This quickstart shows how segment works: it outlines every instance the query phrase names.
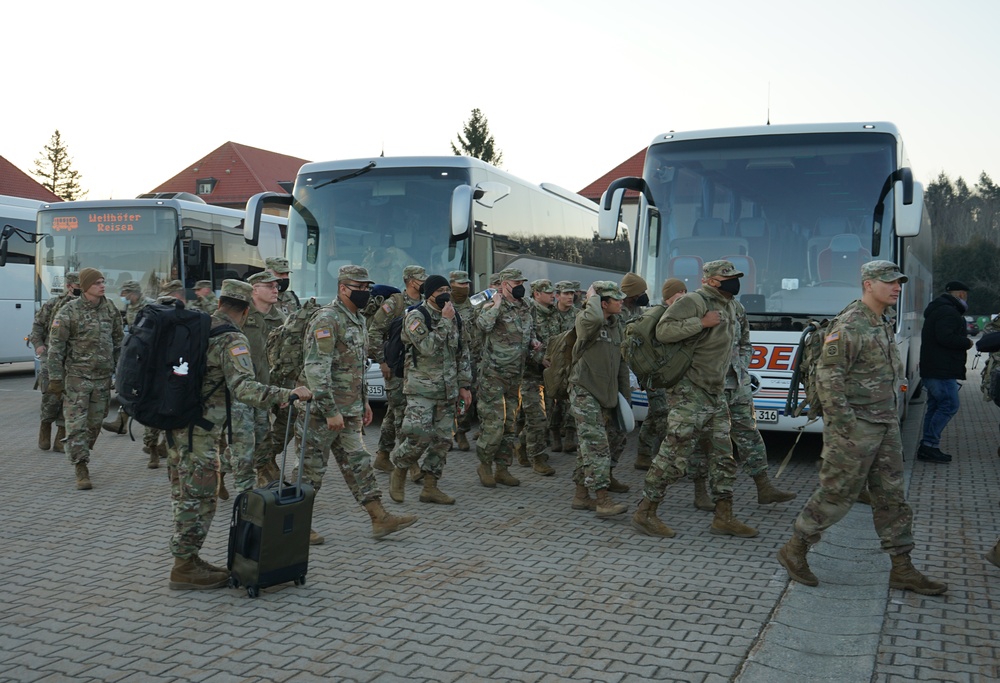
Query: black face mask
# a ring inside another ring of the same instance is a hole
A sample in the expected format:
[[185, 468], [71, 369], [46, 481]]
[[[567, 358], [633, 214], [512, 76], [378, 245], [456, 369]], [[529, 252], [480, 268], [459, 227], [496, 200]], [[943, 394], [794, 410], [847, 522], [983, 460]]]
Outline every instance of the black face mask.
[[635, 305], [639, 307], [643, 307], [648, 305], [650, 300], [648, 296], [645, 292], [635, 300]]
[[365, 308], [371, 297], [371, 292], [367, 290], [351, 290], [349, 298], [353, 305], [360, 310]]
[[732, 278], [734, 279], [723, 280], [718, 287], [721, 291], [728, 293], [733, 296], [736, 296], [740, 291], [740, 278]]
[[287, 278], [282, 278], [278, 280], [278, 291], [283, 292], [287, 291], [290, 285], [290, 280]]
[[82, 291], [80, 288], [73, 288], [71, 291], [74, 296], [80, 296]]
[[434, 298], [435, 303], [439, 309], [443, 308], [451, 299], [451, 294], [447, 293], [442, 293]]
[[526, 290], [523, 284], [519, 284], [511, 289], [511, 294], [513, 298], [519, 300], [524, 298]]

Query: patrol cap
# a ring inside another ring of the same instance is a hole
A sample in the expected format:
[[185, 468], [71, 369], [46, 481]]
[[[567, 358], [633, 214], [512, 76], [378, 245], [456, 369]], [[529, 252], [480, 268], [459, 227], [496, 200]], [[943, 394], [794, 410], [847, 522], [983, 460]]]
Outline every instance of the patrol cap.
[[181, 280], [175, 279], [162, 284], [160, 291], [160, 295], [166, 295], [185, 290]]
[[861, 277], [862, 281], [869, 280], [878, 280], [884, 282], [894, 282], [898, 280], [905, 283], [909, 279], [898, 268], [895, 263], [885, 260], [875, 260], [863, 264], [861, 268]]
[[79, 272], [75, 271], [70, 271], [64, 275], [64, 281], [66, 285], [73, 284], [79, 284], [80, 280], [80, 276]]
[[404, 282], [413, 279], [423, 282], [422, 281], [426, 280], [427, 276], [425, 268], [417, 265], [410, 265], [403, 268], [403, 278]]
[[489, 281], [489, 285], [494, 287], [499, 285], [501, 278], [500, 273], [494, 273], [490, 275]]
[[273, 257], [265, 259], [265, 266], [276, 273], [283, 274], [291, 273], [288, 260], [285, 258]]
[[563, 280], [556, 283], [555, 288], [556, 293], [572, 292], [576, 291], [575, 283], [567, 280]]
[[198, 289], [207, 288], [212, 289], [212, 282], [209, 280], [200, 280], [195, 283], [194, 289]]
[[456, 283], [465, 284], [472, 283], [468, 275], [468, 272], [463, 270], [456, 270], [449, 273], [449, 280]]
[[538, 292], [547, 293], [554, 293], [555, 289], [550, 280], [546, 279], [539, 279], [531, 282], [531, 292], [534, 293]]
[[524, 282], [528, 279], [523, 276], [521, 270], [517, 268], [507, 268], [500, 271], [499, 276], [500, 281]]
[[708, 262], [703, 265], [703, 276], [707, 278], [712, 277], [726, 278], [731, 277], [743, 277], [744, 273], [740, 271], [728, 260], [716, 260]]
[[635, 273], [631, 272], [625, 274], [621, 282], [620, 286], [620, 290], [628, 296], [639, 296], [647, 291], [648, 287], [646, 281]]
[[582, 289], [582, 283], [579, 281], [569, 281], [572, 287], [574, 292], [581, 291]]
[[367, 269], [362, 266], [356, 265], [347, 265], [339, 267], [338, 276], [338, 283], [342, 283], [350, 281], [373, 283], [376, 282], [370, 278]]
[[250, 303], [252, 299], [253, 287], [248, 283], [240, 280], [232, 279], [225, 279], [222, 284], [220, 296]]
[[264, 284], [276, 282], [280, 279], [270, 272], [265, 271], [261, 271], [250, 276], [247, 280], [248, 283], [252, 285], [260, 284]]
[[612, 281], [596, 281], [592, 284], [595, 294], [596, 294], [602, 297], [609, 297], [613, 299], [620, 300], [626, 298], [626, 294], [622, 292], [618, 284]]
[[142, 290], [141, 285], [138, 281], [134, 280], [128, 280], [123, 283], [120, 288], [121, 293], [131, 292], [132, 293], [141, 293]]

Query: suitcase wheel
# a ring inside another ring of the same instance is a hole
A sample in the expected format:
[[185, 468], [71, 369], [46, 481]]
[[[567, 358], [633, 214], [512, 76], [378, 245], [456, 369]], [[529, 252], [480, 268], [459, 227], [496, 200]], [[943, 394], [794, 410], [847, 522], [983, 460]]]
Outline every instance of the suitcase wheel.
[[259, 586], [247, 586], [246, 589], [247, 595], [251, 598], [256, 598], [260, 595], [260, 590]]
[[305, 575], [301, 575], [293, 580], [294, 585], [299, 586], [304, 585], [306, 581], [306, 579]]
[[235, 575], [231, 575], [228, 581], [228, 586], [231, 588], [239, 588], [239, 581]]

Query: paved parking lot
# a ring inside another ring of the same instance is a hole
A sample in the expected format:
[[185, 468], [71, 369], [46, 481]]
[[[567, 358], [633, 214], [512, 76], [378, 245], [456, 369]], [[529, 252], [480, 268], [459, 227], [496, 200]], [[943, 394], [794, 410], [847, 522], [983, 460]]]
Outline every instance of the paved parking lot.
[[[1000, 677], [993, 594], [1000, 586], [1000, 571], [981, 559], [1000, 529], [998, 409], [978, 396], [978, 377], [962, 390], [963, 409], [945, 434], [944, 449], [957, 455], [951, 466], [907, 462], [910, 499], [915, 511], [916, 565], [951, 585], [945, 597], [926, 597], [888, 590], [888, 559], [879, 551], [867, 508], [858, 505], [809, 555], [821, 587], [792, 586], [774, 556], [815, 482], [820, 439], [806, 435], [779, 483], [800, 497], [785, 505], [758, 507], [747, 477], [738, 479], [735, 511], [762, 532], [753, 540], [709, 535], [710, 514], [693, 509], [688, 482], [674, 486], [660, 510], [679, 535], [667, 541], [634, 534], [626, 515], [606, 521], [570, 508], [572, 457], [554, 454], [555, 477], [543, 478], [515, 466], [521, 487], [484, 489], [477, 483], [474, 454], [452, 451], [441, 487], [459, 500], [453, 508], [420, 504], [413, 483], [402, 506], [385, 499], [388, 509], [419, 514], [418, 524], [379, 542], [370, 538], [370, 524], [333, 468], [318, 497], [313, 525], [328, 541], [312, 550], [307, 584], [267, 588], [255, 601], [239, 590], [168, 591], [170, 520], [166, 469], [148, 470], [141, 445], [125, 436], [101, 435], [91, 463], [94, 490], [78, 493], [66, 456], [36, 450], [38, 393], [31, 390], [30, 367], [0, 366], [1, 452], [8, 507], [0, 533], [6, 589], [0, 594], [0, 681], [617, 681], [988, 680]], [[222, 501], [203, 554], [209, 561], [224, 562], [230, 506]], [[642, 474], [631, 467], [635, 452], [634, 434], [617, 475], [634, 489], [620, 498], [635, 506]], [[908, 456], [914, 452], [922, 404], [914, 403], [904, 429]], [[768, 437], [773, 472], [792, 443], [786, 436]], [[365, 436], [373, 451], [378, 427]]]

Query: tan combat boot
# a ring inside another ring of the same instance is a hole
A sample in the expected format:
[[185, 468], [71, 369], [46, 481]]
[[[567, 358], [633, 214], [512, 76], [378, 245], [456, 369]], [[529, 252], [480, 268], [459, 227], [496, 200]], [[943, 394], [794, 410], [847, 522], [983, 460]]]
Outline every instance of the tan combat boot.
[[414, 462], [409, 468], [409, 477], [412, 482], [421, 482], [424, 477], [423, 473], [418, 462]]
[[390, 476], [390, 484], [389, 491], [391, 499], [398, 503], [403, 503], [405, 499], [405, 489], [407, 469], [405, 468], [394, 467]]
[[817, 577], [813, 574], [808, 565], [806, 555], [809, 546], [805, 541], [794, 536], [777, 552], [777, 558], [779, 562], [787, 571], [791, 579], [808, 586], [818, 586], [819, 582]]
[[66, 436], [65, 426], [58, 426], [57, 428], [56, 435], [53, 442], [52, 447], [53, 452], [64, 453], [64, 440]]
[[773, 486], [766, 472], [753, 477], [757, 490], [758, 504], [768, 504], [786, 502], [796, 498], [796, 493], [782, 491]]
[[52, 434], [52, 422], [48, 422], [42, 421], [40, 424], [38, 439], [38, 447], [40, 450], [47, 451], [51, 448]]
[[200, 563], [194, 557], [190, 558], [175, 558], [174, 565], [170, 573], [169, 590], [204, 590], [224, 587], [228, 584], [229, 574], [225, 571], [215, 571], [208, 568], [207, 563]]
[[1000, 568], [1000, 538], [994, 546], [985, 556], [985, 559], [994, 565]]
[[543, 453], [544, 454], [537, 455], [533, 460], [532, 465], [533, 471], [543, 476], [551, 476], [555, 474], [555, 470], [548, 465], [548, 455]]
[[595, 492], [596, 502], [595, 512], [597, 517], [603, 518], [615, 516], [622, 514], [627, 511], [629, 505], [622, 503], [617, 503], [610, 497], [608, 489], [600, 489]]
[[702, 477], [695, 477], [693, 481], [694, 483], [694, 508], [705, 511], [715, 511], [715, 506], [708, 492], [706, 478]]
[[112, 433], [121, 435], [127, 433], [127, 415], [124, 410], [119, 410], [118, 416], [114, 420], [105, 421], [101, 424], [103, 429]]
[[866, 485], [861, 491], [858, 495], [857, 502], [868, 506], [872, 506], [872, 503], [869, 491]]
[[889, 579], [890, 588], [910, 590], [923, 595], [939, 595], [947, 592], [947, 585], [930, 579], [919, 572], [912, 564], [909, 553], [891, 556], [892, 567]]
[[648, 498], [643, 497], [636, 511], [631, 519], [631, 525], [635, 530], [647, 535], [667, 538], [671, 538], [675, 536], [675, 532], [658, 518], [656, 513], [659, 503], [650, 501]]
[[75, 462], [76, 486], [77, 490], [92, 490], [92, 485], [89, 473], [87, 462]]
[[586, 510], [595, 511], [597, 503], [596, 499], [590, 498], [589, 491], [586, 486], [577, 483], [571, 507], [575, 510]]
[[519, 465], [525, 467], [531, 467], [531, 463], [528, 458], [526, 454], [526, 449], [524, 445], [519, 443], [515, 445], [515, 451], [516, 459]]
[[732, 499], [721, 499], [716, 503], [715, 510], [715, 515], [710, 529], [711, 533], [719, 535], [729, 535], [744, 538], [750, 538], [758, 535], [758, 530], [744, 524], [734, 517], [732, 513]]
[[614, 493], [626, 493], [630, 490], [629, 486], [615, 479], [612, 468], [610, 471], [610, 483], [608, 489], [609, 492]]
[[520, 482], [519, 480], [509, 473], [507, 466], [499, 463], [497, 463], [494, 478], [496, 482], [505, 486], [514, 487], [519, 486]]
[[496, 488], [496, 481], [493, 473], [493, 469], [491, 464], [480, 462], [477, 468], [477, 473], [481, 482], [484, 487], [492, 488]]
[[325, 539], [322, 535], [318, 534], [314, 529], [310, 529], [309, 541], [309, 545], [320, 545], [324, 543]]
[[449, 496], [440, 490], [437, 485], [438, 478], [430, 474], [425, 474], [424, 481], [424, 485], [419, 497], [420, 502], [447, 505], [453, 505], [455, 501], [454, 497]]
[[471, 447], [465, 432], [457, 432], [455, 436], [455, 441], [458, 449], [462, 451], [468, 452]]
[[414, 516], [394, 516], [386, 511], [379, 500], [374, 500], [365, 504], [364, 507], [371, 519], [372, 523], [372, 537], [376, 539], [382, 538], [392, 533], [403, 529], [413, 524], [418, 519]]
[[157, 469], [159, 466], [159, 451], [158, 446], [154, 446], [149, 449], [149, 460], [147, 464], [147, 468], [152, 469]]
[[563, 445], [561, 435], [559, 430], [550, 430], [551, 445], [549, 450], [553, 452], [563, 452]]
[[372, 465], [373, 468], [383, 472], [391, 473], [394, 468], [389, 457], [389, 453], [383, 450], [378, 450], [376, 454], [375, 459]]
[[652, 465], [652, 458], [650, 454], [640, 450], [637, 454], [634, 467], [638, 470], [648, 470]]
[[563, 451], [566, 453], [573, 453], [577, 451], [578, 446], [576, 436], [577, 436], [575, 431], [573, 431], [564, 436], [563, 441]]
[[192, 558], [197, 565], [206, 569], [212, 572], [220, 572], [228, 574], [228, 570], [224, 567], [217, 566], [210, 563], [204, 560], [197, 555]]
[[224, 472], [220, 472], [219, 478], [218, 493], [218, 500], [227, 500], [230, 498], [230, 494], [225, 484], [224, 480], [225, 474]]

